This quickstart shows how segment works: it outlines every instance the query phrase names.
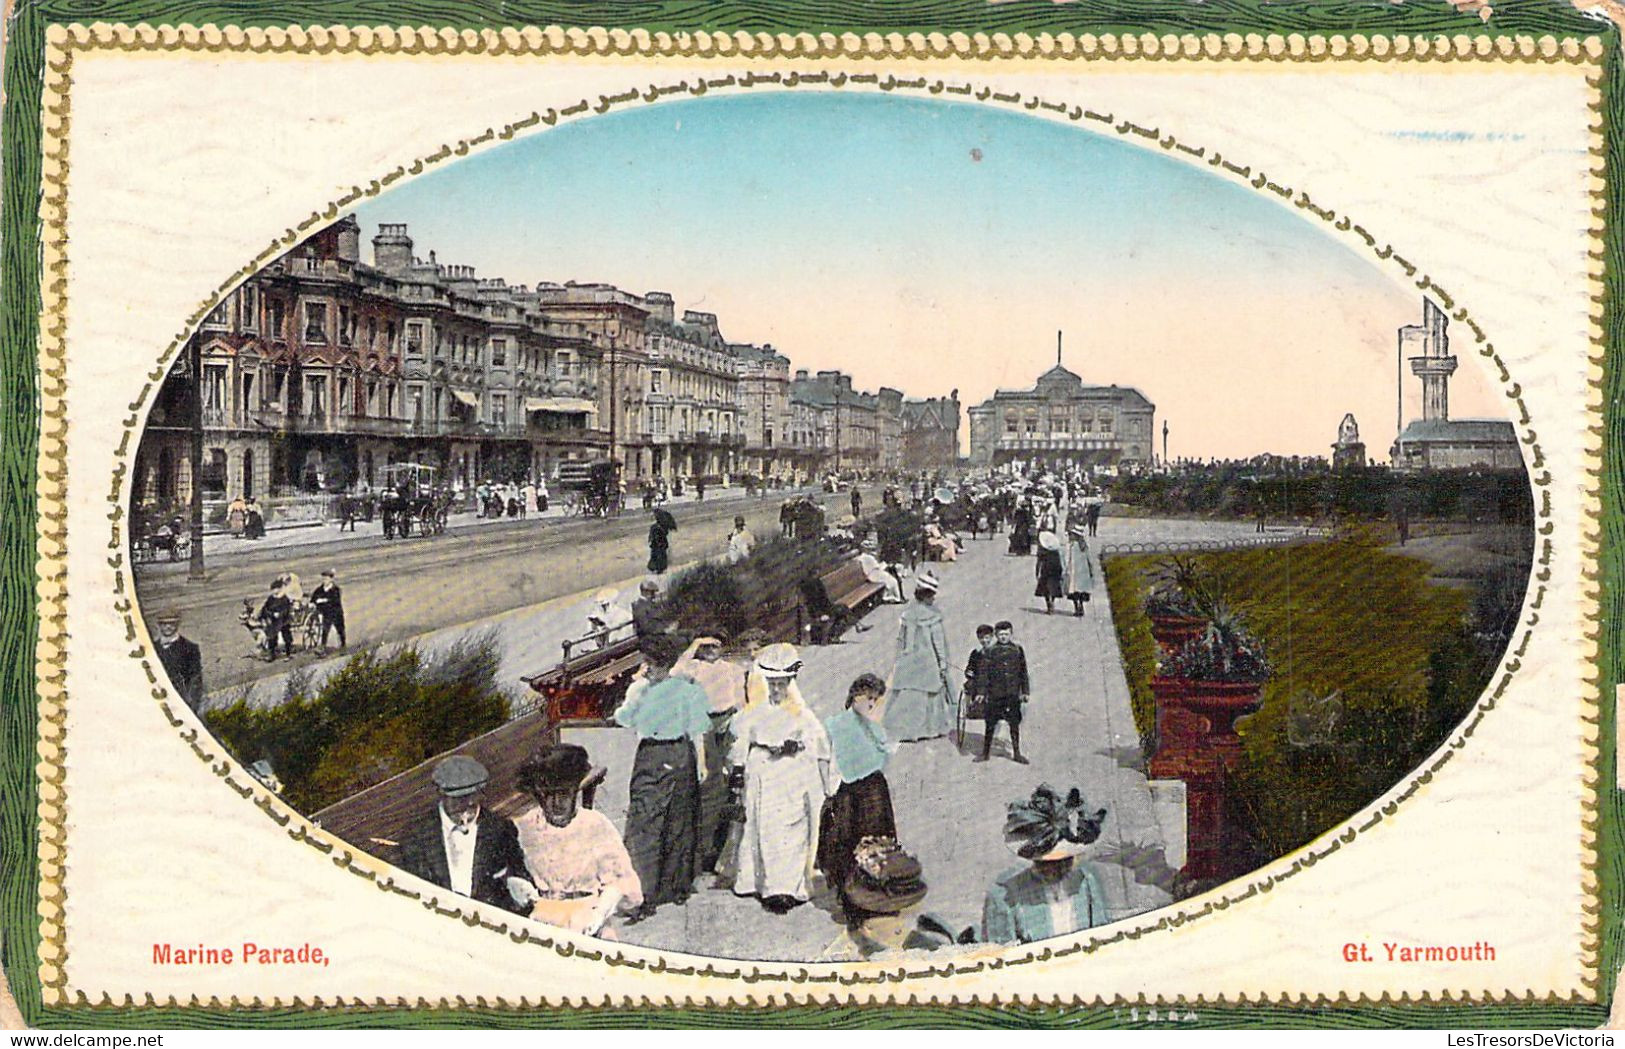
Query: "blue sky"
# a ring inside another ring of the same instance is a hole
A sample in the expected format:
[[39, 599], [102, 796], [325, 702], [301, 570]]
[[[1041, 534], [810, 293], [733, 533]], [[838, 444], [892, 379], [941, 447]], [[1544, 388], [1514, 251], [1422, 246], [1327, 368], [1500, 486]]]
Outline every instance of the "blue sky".
[[[1355, 412], [1376, 455], [1393, 437], [1393, 329], [1420, 316], [1420, 299], [1276, 199], [1155, 150], [1072, 126], [974, 103], [798, 90], [646, 105], [545, 130], [426, 173], [357, 210], [368, 240], [379, 222], [408, 222], [417, 252], [515, 282], [607, 281], [634, 291], [669, 290], [680, 306], [717, 312], [731, 340], [775, 343], [799, 366], [845, 368], [863, 388], [893, 385], [914, 396], [958, 390], [972, 404], [999, 387], [1023, 387], [1053, 361], [1055, 329], [1067, 329], [1067, 365], [1092, 382], [1139, 386], [1175, 427], [1174, 454], [1324, 453], [1345, 410]], [[1496, 405], [1466, 359], [1451, 394], [1459, 416]], [[1260, 405], [1286, 402], [1295, 411], [1259, 414]]]

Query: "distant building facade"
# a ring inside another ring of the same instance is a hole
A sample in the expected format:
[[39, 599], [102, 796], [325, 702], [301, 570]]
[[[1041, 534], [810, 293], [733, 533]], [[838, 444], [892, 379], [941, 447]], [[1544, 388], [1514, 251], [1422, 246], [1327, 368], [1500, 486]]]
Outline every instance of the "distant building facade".
[[192, 376], [177, 367], [158, 390], [137, 454], [132, 489], [135, 504], [172, 509], [189, 500], [193, 484], [215, 505], [238, 495], [265, 498], [384, 486], [392, 464], [412, 462], [435, 467], [439, 482], [468, 489], [482, 481], [556, 477], [565, 463], [615, 458], [629, 481], [741, 475], [807, 479], [836, 466], [868, 472], [896, 470], [903, 460], [906, 425], [901, 391], [860, 392], [843, 372], [790, 373], [790, 359], [772, 347], [728, 342], [715, 314], [677, 310], [670, 293], [638, 294], [600, 283], [516, 285], [477, 275], [473, 267], [417, 257], [406, 223], [382, 224], [372, 239], [373, 263], [362, 261], [362, 230], [353, 216], [346, 216], [307, 238], [247, 279], [210, 313], [194, 336], [203, 359], [198, 383], [205, 450], [200, 464], [191, 462]]
[[994, 467], [1013, 462], [1039, 461], [1050, 464], [1074, 464], [1087, 467], [1114, 466], [1148, 467], [1154, 462], [1154, 404], [1134, 387], [1089, 385], [1058, 362], [1028, 390], [998, 390], [991, 398], [970, 409], [970, 461], [973, 466]]
[[1524, 465], [1515, 430], [1510, 421], [1486, 419], [1449, 419], [1448, 383], [1459, 362], [1450, 351], [1447, 314], [1432, 300], [1424, 296], [1422, 324], [1402, 326], [1398, 331], [1399, 349], [1423, 387], [1423, 418], [1408, 423], [1397, 437], [1392, 452], [1393, 466], [1403, 470], [1482, 469], [1514, 469]]
[[908, 473], [945, 468], [957, 462], [960, 456], [960, 430], [961, 408], [956, 388], [948, 396], [906, 401], [902, 407], [902, 435], [901, 466]]

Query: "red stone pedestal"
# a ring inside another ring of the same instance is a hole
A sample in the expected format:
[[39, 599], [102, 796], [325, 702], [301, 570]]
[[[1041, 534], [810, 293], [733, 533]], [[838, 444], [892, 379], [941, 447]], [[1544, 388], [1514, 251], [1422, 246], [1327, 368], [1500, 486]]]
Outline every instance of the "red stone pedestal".
[[1226, 778], [1241, 756], [1241, 742], [1235, 730], [1235, 720], [1260, 709], [1262, 683], [1250, 682], [1213, 682], [1158, 676], [1151, 680], [1157, 709], [1158, 748], [1148, 764], [1152, 779], [1181, 779], [1187, 784], [1187, 863], [1183, 872], [1192, 879], [1224, 877], [1223, 846], [1225, 834]]

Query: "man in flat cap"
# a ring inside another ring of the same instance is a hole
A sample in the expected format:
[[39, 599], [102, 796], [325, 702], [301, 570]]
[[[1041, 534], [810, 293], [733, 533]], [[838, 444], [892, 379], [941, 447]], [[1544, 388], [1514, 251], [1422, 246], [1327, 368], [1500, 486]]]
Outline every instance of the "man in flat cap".
[[194, 711], [199, 710], [205, 694], [204, 689], [200, 650], [196, 643], [181, 635], [179, 631], [181, 616], [177, 610], [165, 609], [154, 618], [157, 627], [156, 642], [157, 654], [177, 694]]
[[466, 755], [451, 755], [436, 765], [432, 777], [440, 797], [433, 813], [420, 823], [415, 834], [402, 844], [396, 863], [403, 869], [450, 891], [521, 914], [537, 896], [529, 877], [514, 824], [506, 818], [484, 812], [482, 804], [489, 773], [480, 762]]

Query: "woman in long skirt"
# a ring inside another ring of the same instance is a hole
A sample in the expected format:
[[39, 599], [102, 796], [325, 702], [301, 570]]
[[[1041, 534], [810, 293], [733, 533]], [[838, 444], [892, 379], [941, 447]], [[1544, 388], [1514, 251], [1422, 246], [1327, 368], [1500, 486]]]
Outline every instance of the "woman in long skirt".
[[1039, 548], [1036, 564], [1037, 583], [1034, 595], [1045, 599], [1046, 614], [1052, 613], [1054, 601], [1065, 594], [1063, 579], [1064, 570], [1058, 537], [1052, 531], [1045, 531], [1040, 534], [1038, 542]]
[[817, 864], [840, 897], [849, 925], [861, 924], [870, 913], [848, 896], [847, 887], [852, 877], [856, 847], [866, 837], [897, 839], [897, 831], [889, 787], [883, 772], [890, 753], [882, 725], [877, 723], [878, 708], [887, 687], [874, 674], [864, 674], [852, 683], [845, 710], [825, 722], [840, 786], [825, 805], [818, 841]]
[[1032, 539], [1033, 511], [1024, 500], [1013, 512], [1009, 546], [1009, 553], [1018, 556], [1025, 556], [1031, 552]]
[[889, 739], [905, 742], [941, 737], [948, 733], [954, 722], [952, 679], [943, 615], [934, 605], [938, 584], [931, 572], [922, 572], [916, 580], [915, 599], [904, 611], [900, 621], [897, 660], [891, 681], [891, 691], [884, 708], [883, 721]]
[[685, 903], [692, 891], [699, 806], [699, 786], [706, 769], [704, 747], [711, 726], [707, 693], [689, 678], [669, 675], [678, 655], [675, 640], [663, 637], [652, 639], [646, 648], [645, 681], [628, 691], [628, 698], [614, 714], [615, 722], [633, 729], [640, 736], [631, 776], [625, 842], [644, 894], [643, 904], [628, 918], [628, 925], [651, 915], [660, 903]]
[[744, 829], [733, 892], [742, 896], [754, 895], [772, 913], [784, 913], [810, 898], [809, 880], [816, 848], [819, 818], [830, 778], [831, 747], [824, 728], [804, 704], [794, 682], [801, 665], [795, 647], [783, 643], [766, 646], [758, 655], [749, 688], [757, 697], [731, 721], [734, 741], [730, 762], [743, 782]]
[[1085, 613], [1085, 604], [1089, 599], [1095, 583], [1095, 576], [1087, 538], [1087, 517], [1080, 506], [1080, 513], [1069, 517], [1067, 527], [1068, 542], [1065, 585], [1066, 595], [1074, 604], [1074, 615], [1081, 618]]

